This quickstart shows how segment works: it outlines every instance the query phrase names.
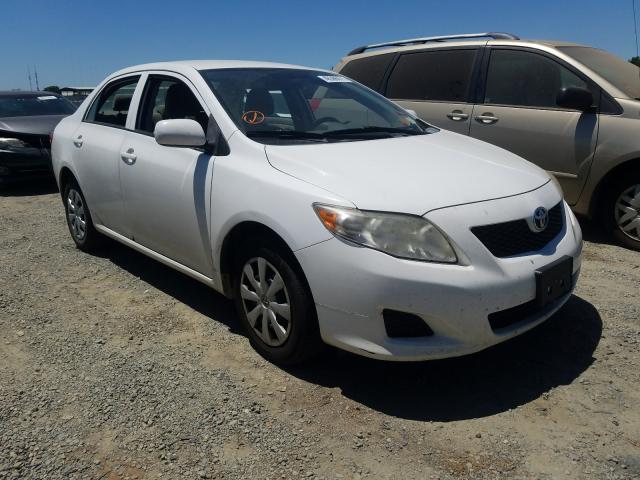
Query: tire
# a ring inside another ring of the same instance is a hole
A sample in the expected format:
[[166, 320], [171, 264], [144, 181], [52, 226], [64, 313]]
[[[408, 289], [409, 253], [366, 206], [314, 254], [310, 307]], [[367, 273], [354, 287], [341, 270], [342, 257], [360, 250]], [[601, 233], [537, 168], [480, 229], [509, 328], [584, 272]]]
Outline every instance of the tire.
[[603, 224], [610, 235], [620, 244], [628, 248], [640, 251], [640, 173], [634, 173], [617, 179], [606, 190], [601, 214]]
[[92, 222], [92, 217], [84, 196], [79, 186], [75, 180], [71, 180], [63, 187], [63, 200], [68, 228], [72, 238], [78, 248], [86, 252], [93, 252], [99, 249], [104, 243], [104, 238], [95, 228]]
[[[235, 304], [241, 325], [254, 349], [270, 362], [282, 365], [291, 365], [303, 362], [317, 354], [322, 345], [320, 338], [315, 305], [302, 273], [289, 252], [276, 245], [257, 247], [245, 247], [235, 259], [233, 273], [233, 291]], [[262, 283], [269, 285], [265, 290]], [[263, 328], [266, 322], [266, 332]]]

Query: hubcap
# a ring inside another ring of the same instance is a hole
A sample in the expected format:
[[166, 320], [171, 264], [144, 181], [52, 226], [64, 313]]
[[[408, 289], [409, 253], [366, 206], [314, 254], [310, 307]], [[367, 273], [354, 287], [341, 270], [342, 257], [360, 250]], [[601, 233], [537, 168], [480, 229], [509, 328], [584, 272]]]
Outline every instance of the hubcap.
[[634, 240], [640, 241], [640, 184], [631, 187], [623, 192], [619, 197], [615, 205], [615, 218], [617, 225], [622, 232]]
[[86, 235], [86, 229], [87, 231], [85, 208], [82, 198], [78, 191], [72, 188], [69, 191], [67, 198], [67, 211], [68, 219], [72, 234], [78, 240], [83, 240]]
[[262, 341], [269, 346], [276, 347], [284, 344], [289, 335], [291, 328], [291, 313], [288, 293], [282, 277], [275, 267], [262, 257], [256, 257], [247, 261], [243, 268], [240, 285], [240, 293], [245, 314], [251, 326]]

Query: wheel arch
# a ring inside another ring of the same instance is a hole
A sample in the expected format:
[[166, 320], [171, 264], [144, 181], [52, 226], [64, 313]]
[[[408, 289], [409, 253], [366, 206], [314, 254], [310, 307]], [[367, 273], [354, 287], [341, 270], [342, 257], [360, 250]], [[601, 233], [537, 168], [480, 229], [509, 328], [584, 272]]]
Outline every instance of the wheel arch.
[[63, 196], [64, 194], [64, 190], [67, 184], [71, 181], [77, 181], [76, 177], [69, 167], [63, 166], [60, 171], [59, 178], [59, 187], [60, 195]]
[[222, 286], [222, 290], [225, 296], [232, 298], [233, 294], [233, 264], [238, 255], [245, 249], [254, 245], [271, 245], [287, 255], [288, 259], [292, 262], [291, 266], [299, 272], [307, 287], [310, 291], [306, 277], [302, 268], [295, 256], [292, 249], [282, 236], [265, 224], [254, 220], [245, 220], [232, 227], [223, 239], [220, 251], [219, 262], [219, 269]]
[[640, 157], [636, 157], [628, 159], [619, 163], [609, 170], [601, 179], [596, 186], [591, 196], [591, 199], [589, 205], [589, 216], [593, 217], [597, 217], [600, 212], [602, 201], [605, 197], [609, 187], [614, 184], [617, 180], [627, 175], [635, 173], [640, 173]]

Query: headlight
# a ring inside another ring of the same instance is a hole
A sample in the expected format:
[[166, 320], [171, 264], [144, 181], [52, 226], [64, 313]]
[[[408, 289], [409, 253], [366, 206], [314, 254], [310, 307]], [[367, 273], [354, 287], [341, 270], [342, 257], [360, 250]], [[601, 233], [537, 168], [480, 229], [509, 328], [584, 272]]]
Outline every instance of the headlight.
[[314, 204], [313, 208], [325, 227], [333, 234], [351, 242], [384, 252], [390, 255], [406, 259], [445, 263], [457, 263], [457, 257], [452, 247], [447, 239], [433, 224], [421, 217], [409, 215], [362, 211], [355, 209]]
[[16, 150], [29, 147], [29, 145], [21, 140], [16, 138], [12, 138], [0, 137], [0, 150]]

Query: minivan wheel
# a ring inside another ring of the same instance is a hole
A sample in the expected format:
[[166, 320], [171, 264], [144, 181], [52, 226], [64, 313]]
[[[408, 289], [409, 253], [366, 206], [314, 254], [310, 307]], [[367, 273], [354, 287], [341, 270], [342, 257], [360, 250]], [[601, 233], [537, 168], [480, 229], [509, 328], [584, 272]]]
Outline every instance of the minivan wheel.
[[625, 246], [636, 250], [640, 250], [640, 175], [632, 175], [628, 178], [619, 180], [609, 189], [605, 206], [605, 221], [610, 231], [618, 242]]
[[63, 198], [67, 223], [72, 238], [79, 249], [89, 252], [99, 248], [102, 244], [103, 237], [95, 229], [92, 222], [91, 214], [83, 194], [77, 183], [73, 180], [66, 184], [63, 193]]
[[292, 261], [286, 253], [276, 247], [246, 248], [235, 263], [234, 280], [234, 297], [241, 324], [253, 347], [266, 359], [275, 363], [288, 365], [302, 362], [317, 353], [321, 344], [313, 301], [301, 273], [292, 265]]

